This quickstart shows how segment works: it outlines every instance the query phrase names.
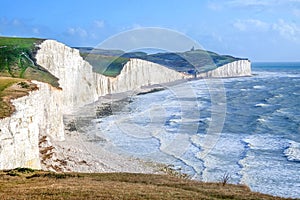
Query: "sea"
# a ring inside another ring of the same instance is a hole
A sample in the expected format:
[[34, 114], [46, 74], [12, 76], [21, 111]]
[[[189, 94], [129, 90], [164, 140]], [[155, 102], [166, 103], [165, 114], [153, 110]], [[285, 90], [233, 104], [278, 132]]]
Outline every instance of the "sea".
[[178, 85], [172, 86], [161, 85], [166, 89], [161, 91], [140, 95], [132, 95], [127, 103], [120, 109], [112, 110], [112, 114], [93, 119], [93, 125], [96, 130], [92, 132], [105, 140], [99, 143], [101, 147], [125, 156], [165, 164], [181, 173], [188, 174], [191, 179], [209, 182], [220, 182], [227, 177], [229, 183], [248, 185], [252, 191], [284, 197], [300, 198], [300, 63], [252, 63], [252, 70], [253, 76], [249, 77], [218, 79], [204, 79], [188, 81]]

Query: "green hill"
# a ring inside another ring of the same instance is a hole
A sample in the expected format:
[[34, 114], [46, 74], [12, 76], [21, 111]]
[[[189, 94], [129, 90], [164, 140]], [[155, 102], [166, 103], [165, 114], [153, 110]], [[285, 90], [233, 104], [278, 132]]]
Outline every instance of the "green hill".
[[114, 77], [118, 75], [122, 69], [124, 65], [128, 62], [130, 58], [136, 58], [156, 63], [175, 70], [180, 72], [184, 72], [188, 74], [195, 75], [193, 74], [209, 71], [226, 64], [234, 61], [241, 60], [241, 58], [236, 58], [231, 56], [225, 55], [220, 55], [216, 53], [208, 51], [198, 49], [184, 52], [168, 53], [163, 53], [149, 54], [142, 52], [133, 52], [125, 53], [121, 51], [113, 50], [92, 50], [92, 48], [79, 48], [83, 57], [92, 65], [95, 72]]
[[4, 37], [0, 37], [0, 76], [4, 77], [21, 78], [25, 79], [41, 81], [42, 82], [46, 82], [56, 87], [60, 86], [58, 85], [58, 79], [42, 67], [36, 64], [35, 55], [38, 49], [38, 45], [44, 40], [33, 38], [20, 38]]

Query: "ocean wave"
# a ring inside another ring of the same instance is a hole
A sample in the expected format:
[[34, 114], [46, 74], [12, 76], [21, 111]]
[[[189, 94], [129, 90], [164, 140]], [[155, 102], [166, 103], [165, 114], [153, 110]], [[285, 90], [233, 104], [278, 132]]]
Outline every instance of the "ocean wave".
[[265, 123], [267, 120], [265, 118], [261, 117], [256, 120], [256, 121], [260, 123]]
[[287, 146], [287, 141], [283, 138], [282, 137], [268, 134], [261, 134], [259, 135], [255, 134], [257, 135], [250, 135], [244, 139], [243, 138], [243, 142], [245, 142], [250, 149], [263, 150], [268, 150], [285, 149]]
[[266, 87], [261, 85], [256, 85], [252, 87], [254, 88], [252, 89], [264, 89]]
[[[181, 96], [176, 96], [176, 90], [169, 90], [138, 96], [132, 103], [128, 104], [132, 111], [121, 113], [95, 120], [99, 136], [106, 139], [107, 143], [120, 152], [134, 157], [145, 158], [155, 161], [173, 165], [184, 173], [193, 174], [198, 174], [200, 180], [217, 181], [226, 173], [232, 175], [232, 182], [246, 184], [253, 190], [266, 193], [289, 197], [300, 197], [299, 187], [300, 173], [300, 144], [294, 141], [298, 138], [299, 128], [299, 99], [297, 95], [299, 88], [297, 82], [291, 84], [291, 79], [287, 78], [288, 74], [280, 72], [269, 73], [261, 72], [257, 76], [238, 79], [223, 79], [226, 90], [227, 112], [226, 119], [222, 133], [207, 133], [212, 118], [212, 105], [209, 92], [204, 80], [197, 80], [191, 83], [193, 91], [192, 96], [187, 96], [183, 90]], [[192, 98], [198, 102], [191, 102]]]
[[256, 106], [254, 107], [266, 107], [271, 105], [269, 104], [259, 103], [254, 105]]
[[292, 113], [289, 112], [289, 109], [285, 108], [279, 108], [281, 109], [277, 109], [276, 112], [284, 115], [288, 115]]
[[197, 154], [197, 158], [203, 160], [204, 169], [202, 175], [202, 180], [211, 182], [220, 181], [222, 177], [225, 173], [230, 173], [231, 177], [231, 183], [239, 183], [241, 176], [236, 172], [240, 171], [240, 166], [237, 162], [243, 154], [244, 148], [241, 142], [242, 135], [239, 135], [231, 133], [225, 133], [221, 134], [216, 143], [212, 145], [212, 144], [206, 142], [204, 137], [202, 135], [194, 136], [193, 142], [200, 146], [202, 151]]
[[283, 94], [278, 94], [273, 97], [275, 98], [282, 98], [283, 96]]
[[274, 72], [268, 71], [255, 71], [255, 70], [251, 72], [254, 74], [256, 74], [255, 78], [279, 78], [283, 77], [294, 78], [300, 77], [300, 73], [290, 72], [286, 72], [282, 71], [278, 72], [279, 71]]
[[300, 143], [298, 143], [294, 141], [290, 141], [290, 144], [288, 148], [284, 150], [284, 153], [288, 160], [291, 161], [298, 161], [299, 163], [300, 159]]
[[285, 108], [280, 108], [279, 110], [278, 108], [274, 114], [282, 118], [282, 120], [283, 120], [289, 123], [299, 123], [300, 119], [295, 113], [297, 111], [292, 111], [291, 109]]
[[250, 89], [245, 88], [241, 88], [240, 91], [249, 91]]

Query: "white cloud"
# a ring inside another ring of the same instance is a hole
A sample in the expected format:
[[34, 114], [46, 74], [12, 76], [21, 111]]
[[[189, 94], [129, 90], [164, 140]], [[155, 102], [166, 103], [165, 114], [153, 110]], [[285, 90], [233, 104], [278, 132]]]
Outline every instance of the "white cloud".
[[220, 43], [224, 42], [223, 41], [223, 40], [222, 36], [217, 33], [213, 32], [212, 31], [211, 37], [216, 41]]
[[35, 24], [32, 24], [31, 21], [27, 21], [22, 19], [14, 18], [7, 18], [3, 17], [1, 18], [0, 19], [0, 27], [1, 33], [8, 36], [12, 36], [15, 35], [21, 37], [27, 36], [34, 37], [43, 37], [49, 34], [51, 31], [47, 26]]
[[245, 20], [238, 20], [233, 23], [233, 26], [240, 31], [258, 30], [259, 31], [267, 31], [269, 29], [270, 25], [267, 23], [257, 19], [249, 19]]
[[67, 34], [74, 35], [75, 35], [76, 31], [75, 28], [69, 28], [67, 32], [69, 33]]
[[293, 13], [294, 16], [299, 17], [300, 17], [300, 9], [293, 9], [292, 13]]
[[40, 34], [40, 30], [37, 28], [33, 28], [32, 31], [34, 34]]
[[136, 23], [132, 25], [131, 29], [136, 29], [143, 28], [143, 26], [139, 24]]
[[84, 29], [80, 27], [77, 27], [75, 28], [72, 27], [68, 29], [67, 33], [70, 35], [77, 35], [83, 38], [88, 36], [88, 32]]
[[297, 24], [293, 23], [289, 23], [283, 20], [283, 19], [279, 19], [277, 23], [273, 24], [272, 28], [276, 31], [283, 37], [290, 40], [295, 41], [300, 41], [300, 28]]
[[229, 0], [231, 1], [227, 1], [224, 5], [226, 5], [232, 7], [243, 7], [247, 8], [251, 7], [258, 8], [271, 8], [284, 6], [288, 6], [289, 8], [293, 8], [300, 5], [300, 0]]
[[18, 26], [22, 24], [21, 23], [18, 19], [14, 19], [12, 22], [12, 23], [14, 26]]
[[227, 3], [227, 4], [233, 6], [248, 6], [246, 7], [251, 6], [268, 6], [273, 4], [277, 1], [275, 0], [268, 0], [270, 1], [262, 0], [232, 0]]
[[211, 10], [215, 11], [219, 11], [222, 10], [223, 6], [221, 3], [217, 2], [211, 2], [211, 0], [208, 4], [208, 8]]
[[96, 27], [97, 28], [103, 28], [105, 24], [103, 20], [96, 20], [95, 19], [94, 24]]

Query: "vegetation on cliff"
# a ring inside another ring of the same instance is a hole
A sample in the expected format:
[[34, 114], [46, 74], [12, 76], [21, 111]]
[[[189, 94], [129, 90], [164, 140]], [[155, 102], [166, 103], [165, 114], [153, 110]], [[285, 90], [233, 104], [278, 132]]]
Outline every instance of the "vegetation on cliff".
[[37, 86], [29, 81], [24, 79], [7, 77], [0, 77], [0, 119], [7, 117], [9, 117], [15, 110], [14, 106], [11, 104], [11, 100], [14, 99], [27, 95], [29, 92], [37, 89]]
[[0, 37], [0, 76], [5, 77], [20, 78], [39, 81], [48, 83], [56, 87], [60, 86], [58, 85], [58, 79], [46, 70], [41, 66], [37, 65], [35, 61], [35, 55], [38, 49], [38, 45], [43, 41], [42, 39], [30, 38], [20, 38], [4, 37]]

